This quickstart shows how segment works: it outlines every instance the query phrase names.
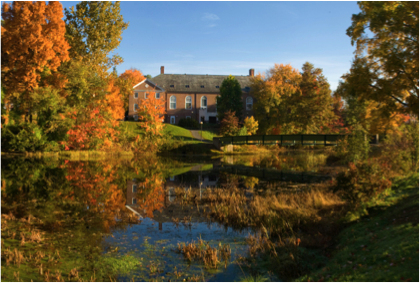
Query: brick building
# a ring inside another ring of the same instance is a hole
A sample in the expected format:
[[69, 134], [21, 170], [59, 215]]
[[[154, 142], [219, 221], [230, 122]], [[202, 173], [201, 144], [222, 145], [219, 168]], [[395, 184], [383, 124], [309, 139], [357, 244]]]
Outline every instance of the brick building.
[[[165, 107], [166, 113], [165, 118], [165, 122], [173, 124], [178, 124], [179, 120], [183, 118], [190, 118], [199, 121], [213, 123], [217, 123], [217, 111], [216, 98], [220, 93], [220, 87], [223, 81], [229, 75], [200, 75], [178, 74], [164, 74], [164, 65], [161, 68], [161, 74], [151, 79], [146, 79], [133, 87], [133, 93], [129, 98], [129, 110], [128, 115], [137, 119], [136, 111], [142, 99], [147, 99], [152, 92], [157, 98], [166, 100]], [[250, 69], [248, 76], [235, 76], [242, 89], [243, 117], [252, 116], [254, 99], [250, 94], [250, 78], [254, 76], [254, 69]]]

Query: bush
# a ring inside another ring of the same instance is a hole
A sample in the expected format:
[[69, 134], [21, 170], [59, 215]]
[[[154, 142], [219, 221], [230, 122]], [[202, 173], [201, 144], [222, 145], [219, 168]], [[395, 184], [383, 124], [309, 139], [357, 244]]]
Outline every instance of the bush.
[[4, 127], [1, 131], [2, 135], [1, 137], [2, 151], [10, 152], [14, 152], [37, 151], [44, 150], [48, 143], [46, 135], [43, 133], [42, 129], [35, 124], [31, 123], [24, 123], [18, 126], [12, 125]]
[[220, 134], [223, 136], [235, 136], [239, 130], [239, 121], [237, 117], [235, 116], [235, 112], [233, 112], [229, 110], [229, 111], [225, 113], [224, 118], [221, 122]]
[[190, 118], [183, 118], [182, 120], [181, 118], [178, 124], [180, 127], [187, 128], [192, 128], [196, 129], [199, 128], [199, 124], [198, 121], [194, 120]]
[[369, 141], [365, 137], [365, 133], [359, 125], [352, 133], [352, 134], [343, 139], [344, 140], [339, 141], [337, 146], [335, 149], [335, 155], [346, 163], [350, 162], [355, 163], [366, 160], [368, 157], [370, 148]]
[[238, 131], [236, 135], [239, 136], [246, 136], [248, 133], [247, 127], [245, 126], [243, 127]]
[[338, 191], [343, 199], [347, 201], [354, 209], [359, 207], [363, 203], [370, 201], [375, 196], [393, 184], [388, 178], [389, 174], [389, 167], [385, 164], [380, 165], [374, 161], [369, 160], [357, 163], [350, 163], [347, 171], [339, 173], [336, 179], [336, 183], [334, 187], [334, 191]]
[[381, 160], [389, 164], [392, 170], [396, 173], [401, 174], [405, 174], [418, 171], [419, 167], [419, 132], [418, 123], [412, 123], [410, 124], [402, 125], [398, 130], [388, 134], [384, 140], [383, 150]]

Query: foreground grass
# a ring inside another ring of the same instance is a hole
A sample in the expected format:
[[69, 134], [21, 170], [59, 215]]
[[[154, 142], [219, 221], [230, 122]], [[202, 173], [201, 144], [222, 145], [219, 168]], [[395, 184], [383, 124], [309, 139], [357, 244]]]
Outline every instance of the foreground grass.
[[360, 213], [350, 213], [349, 217], [354, 220], [338, 235], [336, 249], [330, 254], [330, 259], [325, 266], [297, 280], [302, 281], [419, 281], [419, 275], [419, 199], [418, 174], [409, 177], [397, 180], [392, 188], [387, 190], [379, 197], [368, 204], [367, 215], [360, 216]]

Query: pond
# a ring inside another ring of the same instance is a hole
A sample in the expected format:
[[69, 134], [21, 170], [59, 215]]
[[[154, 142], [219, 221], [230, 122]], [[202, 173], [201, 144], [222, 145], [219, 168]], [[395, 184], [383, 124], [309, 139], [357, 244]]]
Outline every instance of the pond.
[[[239, 263], [249, 255], [248, 237], [261, 235], [261, 226], [252, 219], [244, 220], [244, 214], [228, 215], [219, 213], [227, 207], [217, 204], [217, 199], [224, 199], [223, 190], [235, 190], [242, 204], [246, 204], [257, 196], [269, 192], [274, 195], [291, 191], [302, 191], [309, 185], [325, 182], [331, 179], [324, 152], [289, 152], [271, 155], [229, 156], [215, 158], [143, 156], [131, 159], [96, 161], [73, 161], [61, 159], [48, 159], [2, 158], [1, 170], [2, 188], [1, 208], [2, 218], [2, 281], [61, 281], [97, 280], [102, 281], [239, 281], [248, 273]], [[266, 279], [272, 281], [281, 280], [269, 271]], [[272, 227], [265, 223], [264, 230], [274, 231]]]

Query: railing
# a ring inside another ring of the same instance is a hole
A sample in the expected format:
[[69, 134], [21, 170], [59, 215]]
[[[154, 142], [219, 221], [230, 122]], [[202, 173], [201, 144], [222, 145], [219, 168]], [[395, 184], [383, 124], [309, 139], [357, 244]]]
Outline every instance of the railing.
[[333, 146], [337, 145], [338, 140], [345, 138], [348, 135], [332, 134], [319, 135], [317, 134], [303, 134], [301, 135], [264, 135], [242, 136], [235, 136], [227, 137], [213, 138], [213, 143], [217, 146], [223, 146], [229, 144], [258, 144], [267, 145], [271, 144], [286, 145], [307, 145], [311, 146], [316, 145]]

